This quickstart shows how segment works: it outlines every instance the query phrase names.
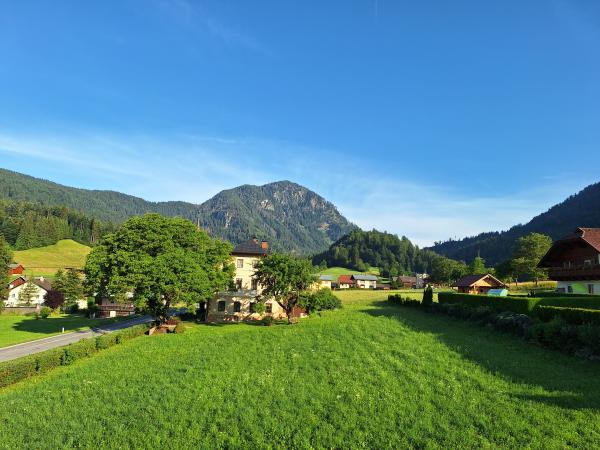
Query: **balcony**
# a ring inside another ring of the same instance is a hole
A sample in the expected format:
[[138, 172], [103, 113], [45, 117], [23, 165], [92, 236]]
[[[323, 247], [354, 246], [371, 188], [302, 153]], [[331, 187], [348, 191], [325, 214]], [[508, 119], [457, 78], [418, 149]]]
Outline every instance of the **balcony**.
[[573, 265], [570, 267], [552, 267], [548, 269], [550, 279], [557, 281], [573, 281], [600, 280], [600, 264], [581, 264], [579, 265]]

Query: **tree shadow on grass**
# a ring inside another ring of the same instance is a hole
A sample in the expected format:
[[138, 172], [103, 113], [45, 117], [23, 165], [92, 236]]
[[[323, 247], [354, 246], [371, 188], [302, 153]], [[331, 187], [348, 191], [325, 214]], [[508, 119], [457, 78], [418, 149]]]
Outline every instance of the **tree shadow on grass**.
[[[45, 319], [35, 319], [23, 320], [15, 323], [11, 326], [15, 331], [44, 334], [46, 335], [56, 333], [61, 333], [63, 326], [66, 332], [75, 331], [83, 327], [97, 325], [97, 322], [82, 316], [68, 316], [66, 317], [49, 317]], [[106, 324], [113, 323], [111, 322], [106, 322]]]
[[600, 390], [598, 386], [600, 379], [600, 363], [588, 361], [531, 344], [520, 337], [504, 333], [469, 321], [431, 313], [413, 308], [393, 305], [385, 301], [371, 302], [372, 308], [360, 310], [373, 317], [386, 317], [395, 319], [415, 331], [431, 333], [447, 347], [490, 372], [499, 375], [512, 382], [538, 386], [549, 392], [545, 395], [511, 394], [523, 400], [533, 401], [570, 409], [593, 409], [600, 410]]

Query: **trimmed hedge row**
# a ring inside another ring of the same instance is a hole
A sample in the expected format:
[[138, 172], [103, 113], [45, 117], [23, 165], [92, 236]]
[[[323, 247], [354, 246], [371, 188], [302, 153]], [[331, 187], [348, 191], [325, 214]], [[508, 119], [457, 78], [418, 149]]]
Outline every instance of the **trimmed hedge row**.
[[0, 388], [8, 386], [22, 380], [45, 373], [60, 366], [67, 366], [72, 364], [79, 359], [85, 358], [99, 351], [121, 343], [142, 335], [148, 330], [149, 326], [144, 324], [131, 327], [115, 333], [106, 334], [95, 338], [85, 339], [67, 346], [46, 351], [26, 357], [0, 363]]
[[537, 298], [523, 297], [492, 297], [479, 295], [465, 294], [446, 292], [442, 292], [438, 294], [438, 303], [443, 304], [451, 303], [456, 304], [460, 304], [471, 307], [477, 307], [484, 306], [489, 307], [497, 311], [510, 311], [523, 314], [530, 314], [541, 299]]
[[480, 295], [466, 294], [447, 292], [442, 292], [438, 294], [438, 303], [457, 303], [473, 307], [484, 306], [488, 306], [498, 311], [510, 311], [518, 313], [527, 314], [533, 313], [534, 310], [542, 306], [549, 306], [567, 308], [575, 308], [593, 310], [600, 310], [600, 296], [579, 296], [571, 297], [567, 296], [557, 297], [520, 297], [516, 296], [500, 297], [492, 297]]
[[535, 310], [535, 315], [543, 321], [549, 321], [557, 317], [559, 317], [569, 324], [577, 325], [588, 324], [600, 325], [600, 310], [594, 310], [578, 308], [570, 308], [551, 306], [538, 306]]

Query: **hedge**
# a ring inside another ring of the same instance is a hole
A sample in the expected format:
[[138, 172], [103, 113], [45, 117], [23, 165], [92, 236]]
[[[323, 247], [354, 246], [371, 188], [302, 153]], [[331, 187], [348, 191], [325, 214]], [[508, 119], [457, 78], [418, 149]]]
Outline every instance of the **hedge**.
[[542, 299], [527, 297], [495, 297], [478, 295], [444, 292], [438, 293], [438, 303], [442, 304], [449, 303], [460, 304], [471, 307], [487, 306], [497, 311], [510, 311], [523, 314], [531, 313], [537, 304]]
[[562, 318], [566, 323], [576, 325], [589, 324], [600, 325], [600, 310], [594, 310], [578, 308], [570, 308], [550, 306], [538, 306], [535, 310], [535, 315], [544, 321], [549, 321], [557, 317]]
[[549, 306], [562, 307], [586, 309], [600, 310], [600, 296], [574, 296], [564, 295], [560, 297], [556, 296], [540, 298], [539, 306]]
[[100, 350], [113, 346], [142, 335], [148, 330], [149, 326], [144, 324], [131, 327], [115, 333], [108, 334], [95, 338], [82, 340], [64, 347], [53, 349], [22, 358], [17, 359], [0, 363], [0, 388], [8, 386], [22, 380], [45, 373], [57, 367], [69, 365], [80, 359], [85, 358], [95, 353]]

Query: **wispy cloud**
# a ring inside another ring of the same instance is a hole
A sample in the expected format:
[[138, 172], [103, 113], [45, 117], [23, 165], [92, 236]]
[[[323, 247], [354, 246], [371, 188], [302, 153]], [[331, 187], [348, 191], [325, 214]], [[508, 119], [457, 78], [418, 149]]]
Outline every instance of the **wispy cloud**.
[[201, 4], [185, 0], [155, 0], [155, 4], [163, 11], [167, 13], [179, 23], [191, 30], [201, 30], [206, 32], [225, 43], [231, 45], [237, 45], [258, 53], [267, 54], [271, 54], [271, 51], [262, 43], [255, 38], [243, 32], [228, 25], [218, 18], [205, 7]]
[[435, 241], [474, 235], [480, 232], [506, 229], [515, 224], [525, 222], [586, 185], [586, 181], [574, 178], [545, 180], [544, 184], [512, 195], [484, 196], [469, 195], [409, 178], [411, 173], [397, 174], [363, 160], [326, 149], [316, 149], [280, 141], [243, 137], [204, 136], [176, 133], [166, 136], [140, 135], [117, 135], [97, 132], [45, 135], [34, 133], [17, 134], [0, 131], [0, 153], [12, 158], [4, 158], [6, 168], [44, 177], [49, 170], [56, 175], [52, 181], [89, 188], [119, 190], [154, 201], [179, 200], [201, 203], [220, 191], [242, 184], [262, 184], [277, 180], [288, 179], [309, 187], [337, 205], [342, 213], [364, 229], [374, 228], [405, 235], [421, 246], [430, 245]]

